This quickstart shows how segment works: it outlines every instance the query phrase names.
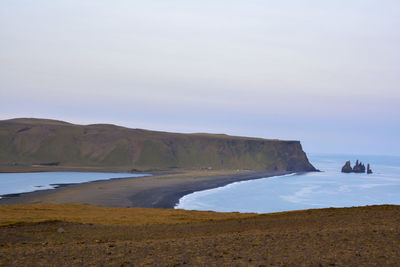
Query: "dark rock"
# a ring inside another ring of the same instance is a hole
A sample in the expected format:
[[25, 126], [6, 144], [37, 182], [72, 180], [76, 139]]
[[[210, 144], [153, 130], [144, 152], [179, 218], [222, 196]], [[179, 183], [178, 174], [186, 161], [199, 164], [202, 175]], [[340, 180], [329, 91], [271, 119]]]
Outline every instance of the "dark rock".
[[[366, 171], [365, 165], [361, 162], [358, 161], [360, 160], [357, 160], [353, 168], [351, 166], [351, 162], [349, 161], [348, 160], [342, 168], [342, 172], [345, 173], [353, 173], [351, 172], [358, 173], [365, 173]], [[367, 173], [370, 174], [372, 173], [372, 170], [370, 169], [370, 165], [368, 162], [367, 169]]]
[[349, 161], [348, 160], [342, 168], [342, 172], [345, 173], [349, 173], [353, 172], [353, 170], [351, 166], [351, 162]]
[[360, 163], [357, 159], [355, 166], [353, 168], [353, 172], [358, 173], [365, 173], [365, 166], [361, 161]]
[[370, 165], [368, 162], [367, 167], [367, 174], [372, 174], [373, 173], [371, 169], [370, 170]]
[[34, 164], [34, 165], [49, 166], [59, 166], [60, 164], [60, 162], [46, 162], [44, 163]]

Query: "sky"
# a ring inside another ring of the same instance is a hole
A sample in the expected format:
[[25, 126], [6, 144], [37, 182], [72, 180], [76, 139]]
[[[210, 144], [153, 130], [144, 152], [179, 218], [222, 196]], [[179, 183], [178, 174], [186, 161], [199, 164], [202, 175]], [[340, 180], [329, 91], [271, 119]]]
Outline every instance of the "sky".
[[205, 132], [288, 140], [300, 140], [306, 153], [324, 153], [400, 155], [400, 0], [339, 0], [333, 1], [307, 0], [205, 0], [201, 1], [169, 0], [46, 0], [1, 0], [0, 5], [0, 119], [27, 117], [58, 119], [80, 124], [109, 123], [135, 128], [189, 133]]

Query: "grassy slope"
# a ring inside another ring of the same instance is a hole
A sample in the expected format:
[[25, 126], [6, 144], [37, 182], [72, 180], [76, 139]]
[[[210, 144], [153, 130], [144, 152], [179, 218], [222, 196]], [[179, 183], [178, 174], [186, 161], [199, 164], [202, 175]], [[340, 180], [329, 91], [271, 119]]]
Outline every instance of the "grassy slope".
[[20, 205], [0, 206], [0, 226], [5, 225], [29, 223], [34, 223], [50, 221], [64, 221], [76, 223], [107, 225], [133, 225], [170, 224], [191, 223], [211, 221], [218, 221], [232, 219], [242, 219], [255, 216], [254, 214], [234, 213], [226, 213], [191, 211], [162, 209], [134, 208], [120, 208], [102, 207], [76, 203], [69, 204], [48, 204]]
[[[77, 265], [84, 266], [138, 266], [147, 265], [170, 266], [264, 266], [268, 265], [281, 266], [397, 266], [400, 261], [400, 206], [376, 206], [351, 208], [311, 210], [259, 215], [253, 214], [201, 212], [170, 210], [127, 208], [103, 208], [77, 204], [57, 205], [44, 204], [28, 206], [4, 206], [0, 208], [0, 266], [23, 266], [27, 264], [34, 266], [52, 265], [65, 266]], [[65, 232], [59, 233], [61, 227]]]
[[100, 124], [83, 126], [57, 121], [38, 119], [13, 119], [15, 120], [0, 121], [0, 166], [28, 166], [39, 163], [60, 162], [61, 166], [83, 167], [120, 167], [128, 169], [149, 170], [192, 169], [208, 168], [221, 169], [286, 170], [297, 171], [309, 171], [315, 169], [309, 162], [298, 141], [284, 141], [211, 134], [182, 134], [132, 129], [111, 125]]
[[[254, 213], [224, 212], [182, 210], [174, 209], [161, 209], [129, 207], [125, 208], [111, 207], [103, 207], [77, 203], [69, 203], [67, 204], [43, 204], [21, 205], [12, 205], [0, 206], [0, 226], [32, 224], [50, 221], [61, 221], [74, 223], [113, 226], [121, 225], [130, 226], [156, 225], [163, 224], [183, 224], [205, 222], [212, 222], [232, 220], [242, 220], [258, 218], [288, 218], [310, 217], [306, 219], [313, 220], [317, 218], [328, 220], [327, 217], [344, 216], [361, 215], [378, 219], [387, 219], [386, 225], [392, 221], [398, 223], [397, 227], [400, 231], [400, 205], [379, 205], [359, 207], [315, 209], [260, 214]], [[383, 216], [386, 213], [393, 213], [391, 218]], [[354, 220], [358, 219], [354, 216]]]

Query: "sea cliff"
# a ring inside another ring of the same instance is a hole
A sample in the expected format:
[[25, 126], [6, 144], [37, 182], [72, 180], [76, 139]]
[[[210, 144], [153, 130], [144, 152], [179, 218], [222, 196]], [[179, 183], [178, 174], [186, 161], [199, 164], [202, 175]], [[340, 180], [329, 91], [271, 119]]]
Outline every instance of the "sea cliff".
[[170, 170], [179, 169], [222, 169], [231, 170], [238, 169], [282, 171], [312, 171], [316, 170], [310, 163], [299, 141], [287, 141], [256, 138], [231, 136], [220, 134], [186, 134], [152, 131], [140, 129], [132, 129], [109, 124], [78, 125], [60, 121], [40, 119], [14, 119], [0, 121], [0, 166], [10, 168], [16, 168], [32, 166], [44, 166], [48, 168], [67, 167], [99, 167], [122, 168], [127, 170], [140, 171]]

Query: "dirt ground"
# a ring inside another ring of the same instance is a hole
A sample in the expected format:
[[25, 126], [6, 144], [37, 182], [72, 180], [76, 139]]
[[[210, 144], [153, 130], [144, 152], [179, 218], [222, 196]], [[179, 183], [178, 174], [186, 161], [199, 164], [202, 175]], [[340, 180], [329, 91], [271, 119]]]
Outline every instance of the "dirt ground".
[[[66, 205], [43, 205], [36, 206], [0, 206], [0, 266], [242, 266], [400, 266], [400, 206], [375, 206], [351, 208], [311, 210], [260, 215], [254, 214], [195, 212], [176, 210], [121, 208], [109, 208], [85, 206], [87, 210], [76, 204], [66, 209]], [[80, 208], [86, 217], [74, 212]], [[59, 214], [63, 209], [66, 213], [64, 220]], [[107, 220], [95, 221], [105, 215]], [[42, 215], [55, 213], [54, 217]]]

